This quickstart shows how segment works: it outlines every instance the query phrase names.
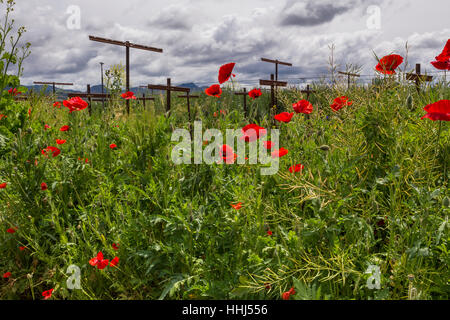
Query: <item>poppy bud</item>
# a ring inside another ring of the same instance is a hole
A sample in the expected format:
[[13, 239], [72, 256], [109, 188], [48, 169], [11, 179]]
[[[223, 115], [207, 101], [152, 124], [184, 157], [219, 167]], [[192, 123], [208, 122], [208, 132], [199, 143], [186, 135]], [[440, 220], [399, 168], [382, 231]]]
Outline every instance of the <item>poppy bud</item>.
[[443, 203], [444, 207], [450, 207], [450, 199], [447, 197], [446, 196], [443, 200]]
[[27, 131], [28, 134], [32, 134], [33, 132], [32, 128], [28, 128]]
[[331, 148], [327, 145], [323, 145], [318, 148], [321, 149], [323, 151], [329, 151], [330, 149]]
[[413, 104], [413, 99], [411, 95], [410, 94], [407, 98], [406, 103], [408, 108], [411, 110], [414, 108], [412, 108]]

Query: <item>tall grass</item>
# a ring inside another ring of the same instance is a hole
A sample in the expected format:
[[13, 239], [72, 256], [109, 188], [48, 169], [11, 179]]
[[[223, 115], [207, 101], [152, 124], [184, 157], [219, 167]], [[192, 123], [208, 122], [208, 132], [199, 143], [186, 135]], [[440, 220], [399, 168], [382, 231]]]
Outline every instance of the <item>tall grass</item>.
[[[392, 81], [379, 87], [340, 89], [316, 86], [317, 93], [310, 98], [315, 110], [309, 118], [297, 114], [291, 123], [278, 125], [281, 130], [281, 146], [289, 150], [289, 154], [281, 159], [279, 174], [261, 177], [258, 165], [174, 165], [170, 159], [172, 130], [189, 127], [185, 100], [174, 99], [172, 115], [166, 118], [163, 95], [147, 108], [134, 104], [130, 116], [116, 110], [101, 110], [101, 104], [94, 105], [92, 118], [85, 110], [69, 114], [67, 110], [52, 107], [52, 101], [41, 99], [32, 104], [32, 116], [4, 147], [0, 164], [0, 182], [8, 182], [7, 188], [0, 191], [0, 273], [12, 272], [10, 279], [0, 279], [0, 299], [40, 299], [42, 291], [55, 288], [53, 299], [281, 299], [281, 293], [295, 285], [297, 299], [449, 299], [449, 235], [448, 231], [449, 197], [448, 177], [450, 138], [448, 124], [422, 120], [423, 106], [441, 99], [450, 99], [450, 89], [438, 85], [418, 93], [415, 88]], [[193, 103], [194, 119], [202, 119], [204, 128], [239, 128], [251, 122], [271, 128], [269, 95], [250, 102], [250, 119], [244, 119], [241, 98], [226, 90], [220, 99], [203, 96]], [[290, 111], [292, 103], [302, 98], [302, 94], [293, 89], [279, 92], [279, 111]], [[120, 257], [118, 268], [97, 269], [88, 263], [101, 250], [106, 258]], [[81, 268], [81, 290], [69, 290], [66, 285], [68, 266], [73, 264]], [[381, 290], [369, 290], [366, 285], [369, 275], [364, 273], [370, 264], [381, 268]], [[59, 157], [47, 159], [40, 152], [58, 139], [68, 139]], [[345, 94], [355, 103], [334, 113], [329, 106], [332, 99]], [[291, 174], [287, 169], [298, 162], [305, 166], [303, 173]], [[235, 210], [229, 204], [243, 202], [243, 209]], [[68, 133], [57, 131], [65, 124], [72, 126]], [[16, 226], [17, 232], [9, 235], [5, 229]], [[39, 188], [43, 181], [50, 187], [45, 192]], [[120, 243], [119, 251], [112, 250], [112, 243]], [[118, 144], [115, 150], [108, 148], [111, 143]], [[44, 131], [44, 124], [52, 128]]]

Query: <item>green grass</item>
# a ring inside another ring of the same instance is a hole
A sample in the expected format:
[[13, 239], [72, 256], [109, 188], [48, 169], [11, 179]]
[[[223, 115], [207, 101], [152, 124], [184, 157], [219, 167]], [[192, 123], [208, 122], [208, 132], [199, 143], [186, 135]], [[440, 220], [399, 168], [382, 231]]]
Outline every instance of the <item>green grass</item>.
[[[69, 114], [67, 108], [55, 109], [50, 100], [33, 101], [32, 114], [10, 138], [0, 143], [0, 183], [7, 182], [7, 189], [0, 189], [0, 274], [12, 272], [10, 279], [0, 279], [0, 299], [42, 299], [42, 291], [55, 288], [52, 299], [280, 299], [283, 292], [294, 286], [297, 293], [291, 299], [449, 299], [449, 293], [449, 154], [449, 124], [420, 119], [425, 105], [450, 97], [450, 89], [437, 86], [418, 94], [413, 86], [391, 84], [380, 88], [353, 88], [348, 91], [322, 88], [310, 99], [315, 108], [309, 120], [303, 115], [295, 115], [291, 123], [276, 125], [281, 131], [280, 146], [289, 150], [289, 154], [281, 159], [279, 175], [260, 176], [260, 165], [173, 165], [169, 154], [176, 143], [170, 141], [174, 128], [188, 128], [185, 100], [174, 99], [170, 118], [164, 116], [164, 96], [147, 105], [147, 110], [133, 104], [131, 116], [113, 117], [118, 111], [100, 110], [101, 104], [94, 105], [92, 118], [86, 110]], [[225, 90], [220, 99], [204, 96], [194, 102], [195, 119], [203, 120], [203, 128], [240, 128], [252, 122], [271, 129], [267, 94], [250, 103], [250, 119], [243, 118], [242, 99]], [[369, 290], [365, 284], [370, 275], [364, 273], [370, 264], [381, 268], [381, 290]], [[120, 258], [118, 268], [97, 269], [88, 263], [101, 250], [107, 259]], [[81, 268], [81, 290], [68, 290], [66, 269], [73, 264]], [[280, 92], [280, 111], [291, 111], [291, 105], [303, 96], [294, 90]], [[67, 139], [58, 157], [47, 159], [40, 152], [57, 139]], [[355, 103], [334, 113], [328, 105], [339, 95], [346, 95]], [[303, 173], [291, 174], [287, 169], [298, 162], [305, 166]], [[243, 208], [237, 211], [229, 203], [243, 202]], [[71, 126], [70, 132], [60, 132], [59, 128], [66, 124]], [[15, 234], [6, 233], [6, 228], [19, 227]], [[226, 115], [212, 116], [221, 109], [226, 110]], [[41, 182], [46, 182], [49, 190], [41, 191]], [[119, 251], [113, 251], [112, 243], [120, 243]], [[110, 143], [119, 147], [111, 151]], [[22, 109], [29, 110], [26, 101]], [[45, 131], [44, 124], [52, 128]]]

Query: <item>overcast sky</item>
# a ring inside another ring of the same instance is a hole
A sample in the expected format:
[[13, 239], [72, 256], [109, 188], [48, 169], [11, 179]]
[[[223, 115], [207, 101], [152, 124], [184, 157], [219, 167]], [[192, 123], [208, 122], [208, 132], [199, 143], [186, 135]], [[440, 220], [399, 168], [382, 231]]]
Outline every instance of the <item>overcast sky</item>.
[[[423, 71], [436, 71], [429, 63], [440, 53], [450, 35], [449, 11], [450, 5], [448, 0], [334, 0], [282, 0], [278, 1], [258, 0], [184, 0], [180, 1], [130, 0], [17, 0], [14, 16], [17, 25], [23, 25], [28, 28], [23, 40], [31, 42], [32, 55], [25, 62], [22, 84], [29, 84], [37, 80], [75, 82], [77, 89], [100, 83], [100, 62], [104, 62], [106, 67], [120, 62], [125, 63], [125, 48], [89, 41], [88, 35], [92, 35], [137, 43], [164, 49], [164, 54], [131, 49], [131, 77], [132, 87], [150, 83], [163, 83], [168, 76], [177, 84], [189, 82], [205, 85], [217, 83], [217, 70], [224, 63], [235, 62], [236, 81], [266, 78], [274, 71], [274, 65], [259, 61], [261, 57], [277, 59], [293, 63], [293, 67], [280, 67], [280, 78], [299, 83], [298, 78], [327, 74], [329, 51], [328, 46], [334, 43], [336, 47], [335, 59], [342, 70], [347, 63], [363, 65], [362, 74], [372, 74], [376, 62], [373, 51], [380, 57], [394, 52], [405, 57], [405, 45], [407, 41], [410, 47], [408, 57], [410, 69], [414, 68], [414, 63], [421, 63]], [[380, 29], [367, 27], [367, 21], [375, 21], [367, 11], [368, 7], [374, 5], [380, 8], [381, 20]], [[71, 6], [78, 6], [81, 12], [80, 29], [69, 28], [71, 17], [67, 10]]]

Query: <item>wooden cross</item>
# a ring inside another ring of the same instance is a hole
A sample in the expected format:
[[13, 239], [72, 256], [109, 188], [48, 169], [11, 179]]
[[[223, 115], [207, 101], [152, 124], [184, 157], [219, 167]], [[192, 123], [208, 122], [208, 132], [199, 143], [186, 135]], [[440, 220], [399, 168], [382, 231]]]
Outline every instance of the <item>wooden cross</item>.
[[[126, 48], [126, 91], [130, 91], [130, 48], [138, 49], [155, 52], [162, 53], [163, 49], [156, 48], [137, 44], [131, 43], [128, 41], [124, 41], [126, 42], [91, 36], [88, 36], [90, 40], [114, 45], [123, 46]], [[127, 113], [130, 114], [130, 104], [128, 99], [127, 102]]]
[[411, 73], [407, 73], [406, 76], [407, 76], [407, 80], [410, 80], [415, 81], [417, 91], [420, 92], [420, 82], [431, 82], [433, 78], [432, 76], [425, 75], [421, 74], [421, 66], [420, 64], [416, 64], [416, 72], [415, 74]]
[[73, 86], [73, 83], [67, 83], [49, 82], [43, 82], [35, 81], [34, 84], [41, 85], [52, 85], [53, 89], [53, 95], [55, 95], [56, 91], [56, 85], [65, 86]]
[[150, 89], [161, 90], [166, 91], [167, 96], [166, 101], [166, 111], [170, 113], [171, 105], [171, 93], [172, 91], [189, 93], [190, 92], [190, 88], [181, 87], [173, 86], [171, 84], [171, 80], [169, 77], [167, 80], [167, 85], [152, 85], [150, 84], [146, 86], [141, 86]]
[[265, 58], [261, 58], [261, 61], [270, 63], [274, 63], [275, 65], [275, 79], [277, 82], [278, 78], [278, 67], [279, 63], [281, 65], [292, 66], [292, 64], [287, 62], [283, 62], [278, 60], [273, 60]]
[[142, 95], [142, 98], [137, 98], [138, 101], [142, 101], [144, 109], [146, 106], [146, 101], [153, 101], [156, 99], [153, 97], [146, 97], [144, 92]]
[[270, 86], [271, 88], [271, 101], [272, 107], [276, 105], [275, 87], [285, 87], [287, 86], [287, 82], [283, 81], [278, 81], [274, 80], [274, 76], [275, 75], [271, 74], [271, 80], [259, 80], [260, 82], [260, 86]]
[[348, 79], [348, 89], [350, 89], [351, 76], [352, 77], [361, 77], [359, 76], [361, 75], [347, 72], [338, 71], [338, 73], [343, 75], [347, 75]]
[[310, 86], [308, 83], [307, 88], [306, 90], [301, 90], [301, 93], [306, 93], [307, 95], [307, 100], [309, 100], [309, 96], [311, 93], [315, 93], [317, 91], [311, 90], [310, 91]]
[[248, 93], [245, 87], [243, 90], [243, 92], [236, 92], [235, 95], [242, 95], [244, 100], [244, 113], [246, 117], [248, 116], [247, 105], [247, 99]]
[[[152, 97], [145, 97], [145, 94], [143, 94], [143, 97], [139, 98], [138, 96], [136, 99], [136, 101], [142, 101], [143, 103], [144, 108], [145, 106], [145, 101], [153, 101], [156, 99]], [[105, 98], [95, 98], [95, 95], [93, 94], [90, 96], [94, 98], [90, 99], [95, 102], [104, 102]]]
[[191, 137], [191, 140], [193, 136], [192, 127], [191, 111], [190, 106], [190, 99], [193, 98], [200, 98], [200, 96], [198, 95], [190, 95], [190, 92], [186, 92], [186, 95], [179, 95], [178, 98], [183, 98], [187, 99], [188, 114], [189, 120], [189, 129]]
[[183, 98], [187, 99], [187, 103], [188, 111], [189, 122], [191, 123], [191, 117], [190, 100], [192, 98], [200, 98], [200, 96], [198, 95], [190, 95], [190, 91], [186, 92], [186, 95], [181, 95], [177, 97], [179, 98]]
[[92, 103], [92, 99], [96, 99], [100, 100], [101, 99], [110, 98], [111, 94], [91, 93], [91, 88], [89, 84], [87, 86], [87, 92], [85, 93], [70, 93], [68, 94], [68, 98], [80, 97], [81, 98], [88, 98], [88, 106], [89, 114], [92, 115], [92, 109], [91, 105]]

